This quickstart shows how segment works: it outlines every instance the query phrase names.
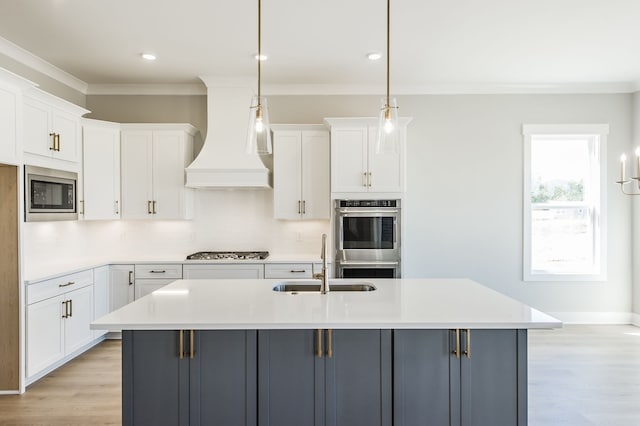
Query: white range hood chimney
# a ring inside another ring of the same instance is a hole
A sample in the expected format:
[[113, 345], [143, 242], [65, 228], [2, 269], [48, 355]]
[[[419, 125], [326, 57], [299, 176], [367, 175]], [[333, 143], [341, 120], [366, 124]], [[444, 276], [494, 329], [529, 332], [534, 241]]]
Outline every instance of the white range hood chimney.
[[249, 120], [249, 108], [253, 94], [253, 82], [249, 79], [234, 79], [205, 76], [200, 77], [207, 87], [207, 113], [208, 121], [206, 137], [202, 149], [195, 160], [186, 169], [186, 186], [196, 188], [223, 189], [227, 188], [270, 189], [270, 173], [261, 160], [259, 154], [248, 154], [245, 149]]

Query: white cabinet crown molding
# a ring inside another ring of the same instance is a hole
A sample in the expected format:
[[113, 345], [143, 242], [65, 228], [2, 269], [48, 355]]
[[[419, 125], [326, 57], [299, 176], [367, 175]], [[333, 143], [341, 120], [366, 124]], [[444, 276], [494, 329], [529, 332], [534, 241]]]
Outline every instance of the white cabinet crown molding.
[[192, 136], [194, 136], [199, 133], [199, 129], [192, 125], [187, 123], [122, 123], [120, 126], [121, 130], [145, 130], [158, 131], [160, 130], [165, 131], [172, 130], [183, 131], [187, 133]]
[[42, 90], [35, 87], [26, 89], [24, 93], [27, 97], [41, 101], [51, 106], [62, 110], [78, 117], [91, 112], [90, 110], [65, 100]]

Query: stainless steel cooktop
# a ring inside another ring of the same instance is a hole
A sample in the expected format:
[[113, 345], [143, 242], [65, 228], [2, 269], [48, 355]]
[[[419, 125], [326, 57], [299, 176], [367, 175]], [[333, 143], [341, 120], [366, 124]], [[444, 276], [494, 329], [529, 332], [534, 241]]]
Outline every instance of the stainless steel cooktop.
[[266, 259], [270, 254], [266, 251], [251, 251], [245, 252], [237, 251], [218, 251], [220, 252], [213, 251], [207, 252], [199, 252], [188, 255], [186, 260], [261, 260]]

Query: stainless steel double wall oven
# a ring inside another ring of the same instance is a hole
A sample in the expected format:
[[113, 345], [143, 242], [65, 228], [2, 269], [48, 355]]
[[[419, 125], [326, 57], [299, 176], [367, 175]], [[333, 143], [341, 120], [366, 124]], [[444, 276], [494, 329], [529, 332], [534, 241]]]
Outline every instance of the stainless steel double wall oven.
[[335, 200], [335, 215], [334, 219], [335, 233], [335, 259], [336, 277], [341, 278], [400, 278], [401, 254], [401, 201], [395, 200]]

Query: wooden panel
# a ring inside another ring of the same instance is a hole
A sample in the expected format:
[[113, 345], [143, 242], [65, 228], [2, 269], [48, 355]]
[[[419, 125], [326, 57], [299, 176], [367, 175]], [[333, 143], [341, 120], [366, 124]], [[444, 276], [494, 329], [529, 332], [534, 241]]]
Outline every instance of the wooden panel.
[[2, 330], [2, 344], [0, 348], [0, 390], [17, 390], [19, 386], [19, 292], [18, 263], [18, 193], [17, 168], [13, 166], [4, 166], [0, 167], [0, 241], [2, 241], [2, 256], [0, 256], [0, 301], [0, 330]]

